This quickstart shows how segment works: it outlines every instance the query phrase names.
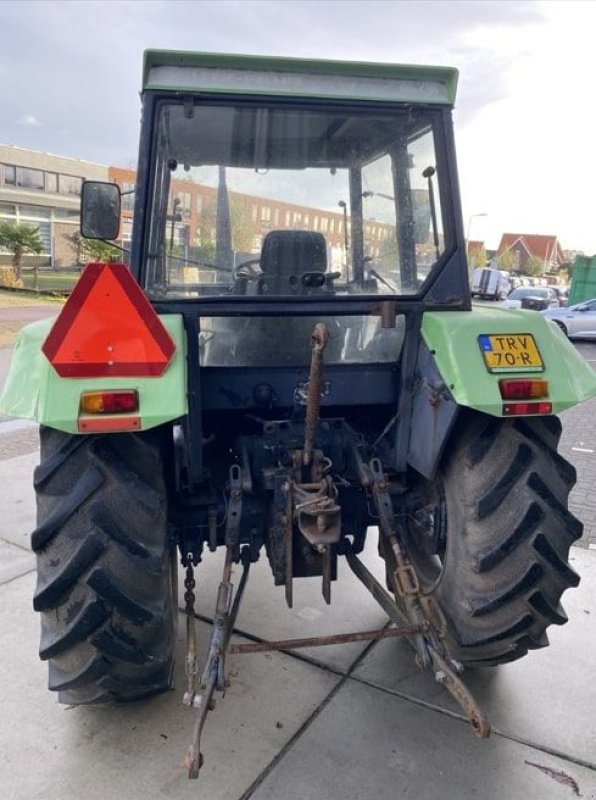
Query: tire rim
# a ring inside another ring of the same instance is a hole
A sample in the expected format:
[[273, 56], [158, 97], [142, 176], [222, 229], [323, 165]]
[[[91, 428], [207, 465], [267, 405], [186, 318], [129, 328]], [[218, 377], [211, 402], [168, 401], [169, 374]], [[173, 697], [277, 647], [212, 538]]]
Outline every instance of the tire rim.
[[412, 501], [406, 510], [403, 528], [404, 544], [408, 557], [417, 573], [424, 593], [429, 594], [439, 582], [443, 572], [446, 555], [447, 516], [442, 481], [437, 480], [433, 483], [427, 482], [414, 490]]

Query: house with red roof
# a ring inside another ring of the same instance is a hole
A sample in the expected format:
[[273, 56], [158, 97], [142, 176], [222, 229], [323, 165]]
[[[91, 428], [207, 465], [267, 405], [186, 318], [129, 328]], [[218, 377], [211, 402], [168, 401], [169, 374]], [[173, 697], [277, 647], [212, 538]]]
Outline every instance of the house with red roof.
[[545, 272], [556, 271], [565, 261], [563, 251], [556, 236], [552, 235], [506, 233], [502, 236], [497, 253], [497, 258], [511, 251], [516, 257], [517, 264], [516, 269], [522, 269], [532, 257], [543, 262]]

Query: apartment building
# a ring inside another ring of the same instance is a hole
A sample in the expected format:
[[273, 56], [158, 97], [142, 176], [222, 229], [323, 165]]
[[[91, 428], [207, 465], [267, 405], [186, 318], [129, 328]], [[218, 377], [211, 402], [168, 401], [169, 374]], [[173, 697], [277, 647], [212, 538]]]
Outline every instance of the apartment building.
[[[247, 194], [235, 191], [228, 191], [232, 248], [240, 257], [260, 252], [263, 239], [269, 230], [292, 229], [297, 228], [322, 232], [327, 240], [331, 266], [338, 266], [345, 257], [346, 229], [349, 219], [346, 210], [338, 203], [337, 211], [317, 208]], [[174, 246], [191, 249], [205, 248], [216, 241], [217, 189], [194, 180], [190, 177], [172, 178], [170, 193], [170, 211], [176, 210], [176, 219], [172, 221], [171, 235]], [[118, 184], [123, 194], [121, 228], [120, 234], [122, 245], [126, 247], [131, 238], [136, 174], [133, 170], [109, 167], [109, 180]], [[390, 235], [390, 226], [372, 221], [366, 221], [363, 231], [368, 255], [378, 257], [382, 241]]]
[[[108, 167], [91, 162], [0, 144], [0, 219], [12, 222], [29, 224], [38, 227], [43, 246], [41, 256], [27, 256], [24, 260], [25, 267], [36, 263], [41, 266], [67, 267], [76, 263], [76, 244], [71, 237], [79, 228], [80, 191], [83, 180], [108, 180]], [[0, 253], [0, 263], [10, 263], [10, 256]]]

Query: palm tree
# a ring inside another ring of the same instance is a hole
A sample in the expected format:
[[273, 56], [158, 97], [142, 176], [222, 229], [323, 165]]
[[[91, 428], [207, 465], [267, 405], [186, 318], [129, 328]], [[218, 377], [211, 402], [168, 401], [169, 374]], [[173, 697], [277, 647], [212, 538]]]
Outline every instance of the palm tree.
[[14, 224], [0, 220], [0, 248], [9, 251], [12, 255], [12, 265], [14, 272], [16, 281], [21, 280], [22, 260], [23, 256], [28, 253], [39, 254], [43, 251], [43, 245], [39, 233], [39, 228], [30, 225], [22, 224]]

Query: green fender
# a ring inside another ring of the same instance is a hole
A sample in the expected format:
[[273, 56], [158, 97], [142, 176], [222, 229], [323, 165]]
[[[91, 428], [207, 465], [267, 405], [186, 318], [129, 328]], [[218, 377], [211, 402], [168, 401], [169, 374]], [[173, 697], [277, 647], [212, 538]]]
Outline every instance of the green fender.
[[42, 351], [42, 346], [55, 320], [50, 318], [25, 326], [18, 335], [4, 389], [0, 397], [0, 411], [6, 414], [36, 421], [41, 424], [69, 433], [78, 433], [77, 425], [81, 394], [85, 391], [108, 391], [118, 389], [137, 389], [139, 397], [139, 414], [143, 431], [181, 417], [187, 413], [186, 341], [182, 315], [160, 315], [160, 319], [175, 343], [177, 349], [164, 373], [158, 377], [63, 378], [58, 375]]
[[[438, 370], [457, 404], [475, 409], [497, 417], [502, 417], [503, 401], [500, 394], [498, 381], [503, 378], [542, 378], [548, 381], [549, 387], [548, 401], [552, 403], [552, 412], [556, 414], [589, 398], [596, 396], [596, 374], [556, 325], [535, 311], [511, 310], [500, 307], [475, 307], [472, 311], [442, 312], [427, 312], [423, 314], [422, 336], [435, 361]], [[485, 365], [478, 337], [489, 334], [532, 334], [542, 358], [544, 369], [539, 373], [519, 370], [512, 372], [490, 373]]]

